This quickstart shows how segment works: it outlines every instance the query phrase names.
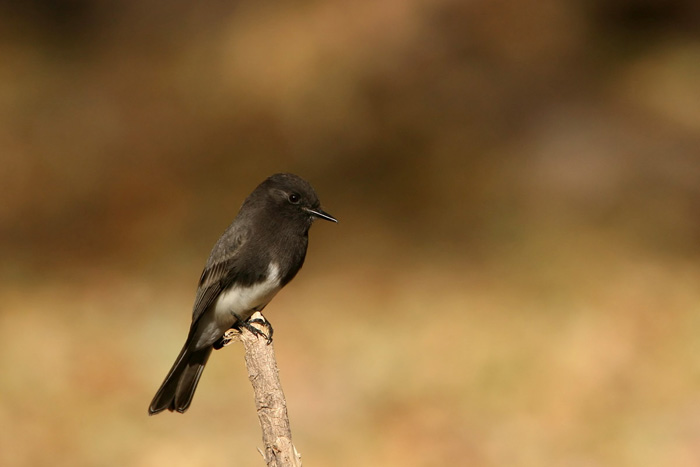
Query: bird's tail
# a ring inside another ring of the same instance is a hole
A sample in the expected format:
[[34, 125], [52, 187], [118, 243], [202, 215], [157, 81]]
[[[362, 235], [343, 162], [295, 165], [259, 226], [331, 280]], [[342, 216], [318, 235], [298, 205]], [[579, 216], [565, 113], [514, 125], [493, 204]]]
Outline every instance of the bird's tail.
[[164, 381], [154, 397], [148, 409], [149, 415], [154, 415], [166, 409], [183, 413], [187, 410], [190, 405], [199, 380], [212, 350], [211, 346], [197, 350], [193, 350], [194, 344], [193, 339], [188, 339]]

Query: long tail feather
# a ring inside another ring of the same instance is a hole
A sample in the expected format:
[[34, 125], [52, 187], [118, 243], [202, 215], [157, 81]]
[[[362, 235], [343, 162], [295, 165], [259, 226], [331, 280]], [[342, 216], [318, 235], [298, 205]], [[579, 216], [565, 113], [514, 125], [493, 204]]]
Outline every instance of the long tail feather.
[[211, 346], [198, 350], [190, 350], [191, 342], [189, 338], [158, 391], [154, 397], [148, 409], [149, 415], [154, 415], [166, 409], [170, 411], [176, 411], [183, 414], [190, 405], [203, 370], [212, 351]]

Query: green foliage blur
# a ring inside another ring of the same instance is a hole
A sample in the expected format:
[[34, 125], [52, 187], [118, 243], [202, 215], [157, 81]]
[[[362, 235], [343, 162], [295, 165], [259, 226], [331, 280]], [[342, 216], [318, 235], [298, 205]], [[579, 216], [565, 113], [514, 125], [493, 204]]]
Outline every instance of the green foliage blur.
[[234, 216], [244, 197], [269, 174], [288, 170], [309, 179], [339, 224], [318, 223], [312, 228], [309, 253], [302, 273], [264, 310], [276, 329], [275, 345], [296, 444], [308, 466], [636, 466], [697, 466], [700, 452], [700, 7], [693, 0], [544, 0], [540, 1], [384, 0], [277, 2], [31, 0], [0, 5], [0, 465], [23, 467], [262, 465], [260, 432], [239, 344], [213, 354], [188, 414], [147, 417], [147, 405], [185, 340], [198, 276], [212, 245]]

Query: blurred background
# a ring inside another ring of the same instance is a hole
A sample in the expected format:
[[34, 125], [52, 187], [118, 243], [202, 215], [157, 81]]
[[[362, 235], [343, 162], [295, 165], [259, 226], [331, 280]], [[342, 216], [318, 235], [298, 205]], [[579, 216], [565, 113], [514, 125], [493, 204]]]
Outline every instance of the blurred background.
[[0, 3], [0, 464], [7, 466], [159, 466], [264, 465], [256, 449], [262, 442], [240, 344], [213, 354], [189, 413], [147, 416], [147, 406], [185, 340], [198, 278], [213, 243], [232, 220], [244, 197], [269, 174], [288, 170], [309, 179], [339, 224], [316, 223], [303, 272], [265, 310], [276, 330], [275, 344], [296, 444], [308, 466], [699, 466], [700, 462], [700, 5], [692, 0], [543, 0], [538, 2], [466, 0], [326, 0], [290, 2], [28, 0]]

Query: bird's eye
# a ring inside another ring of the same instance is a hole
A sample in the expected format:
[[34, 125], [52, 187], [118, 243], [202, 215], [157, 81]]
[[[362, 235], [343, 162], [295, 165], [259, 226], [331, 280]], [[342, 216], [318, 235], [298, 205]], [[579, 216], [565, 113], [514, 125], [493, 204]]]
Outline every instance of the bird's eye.
[[289, 202], [293, 204], [297, 204], [299, 203], [301, 198], [299, 194], [295, 193], [291, 193], [288, 198]]

